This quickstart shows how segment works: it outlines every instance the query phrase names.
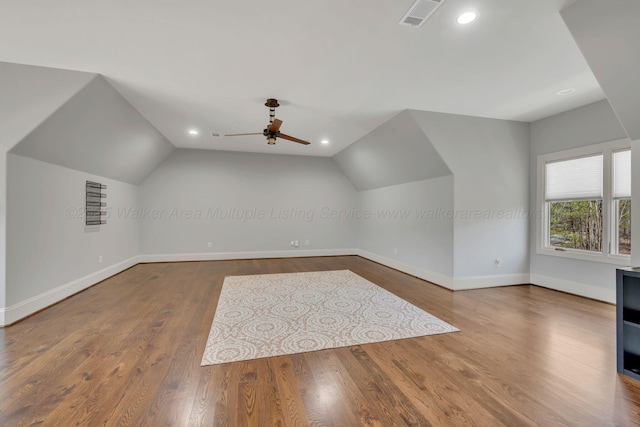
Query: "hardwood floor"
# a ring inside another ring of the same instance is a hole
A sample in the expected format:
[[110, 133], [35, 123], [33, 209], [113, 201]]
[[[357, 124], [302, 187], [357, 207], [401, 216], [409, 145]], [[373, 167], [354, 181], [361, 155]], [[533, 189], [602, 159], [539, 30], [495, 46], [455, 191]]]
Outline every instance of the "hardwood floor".
[[[452, 292], [355, 256], [339, 257], [151, 264], [138, 265], [15, 325], [0, 330], [0, 426], [42, 425], [195, 426], [468, 426], [623, 426], [640, 425], [640, 383], [615, 373], [615, 310], [613, 306], [533, 286], [524, 286]], [[461, 329], [461, 332], [204, 367], [199, 366], [224, 276], [234, 275], [328, 270], [349, 269]]]

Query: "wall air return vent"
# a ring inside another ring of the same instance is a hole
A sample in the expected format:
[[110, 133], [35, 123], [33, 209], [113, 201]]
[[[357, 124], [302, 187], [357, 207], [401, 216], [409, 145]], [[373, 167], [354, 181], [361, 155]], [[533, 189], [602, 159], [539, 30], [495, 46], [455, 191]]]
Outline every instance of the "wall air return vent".
[[85, 226], [97, 226], [106, 224], [106, 200], [107, 194], [102, 191], [107, 189], [107, 185], [106, 185], [91, 181], [86, 181], [85, 190]]
[[430, 17], [445, 0], [417, 0], [409, 9], [407, 13], [406, 13], [398, 24], [414, 27], [419, 27], [423, 25], [426, 20]]
[[213, 131], [212, 130], [211, 135], [214, 138], [222, 138], [222, 136], [221, 132]]

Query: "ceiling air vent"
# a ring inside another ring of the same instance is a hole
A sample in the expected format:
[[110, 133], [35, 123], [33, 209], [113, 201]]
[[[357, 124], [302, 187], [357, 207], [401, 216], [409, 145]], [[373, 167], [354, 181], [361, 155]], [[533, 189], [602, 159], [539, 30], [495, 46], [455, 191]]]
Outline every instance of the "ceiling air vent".
[[421, 27], [427, 19], [431, 16], [444, 1], [445, 0], [417, 0], [403, 17], [399, 23], [399, 24], [414, 27]]
[[219, 132], [214, 131], [210, 133], [213, 138], [221, 138], [222, 136], [221, 132]]

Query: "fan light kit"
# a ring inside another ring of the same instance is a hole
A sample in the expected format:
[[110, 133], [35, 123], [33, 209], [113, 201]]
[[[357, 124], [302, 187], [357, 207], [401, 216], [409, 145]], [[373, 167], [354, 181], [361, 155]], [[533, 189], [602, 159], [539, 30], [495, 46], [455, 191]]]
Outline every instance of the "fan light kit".
[[275, 145], [277, 138], [280, 138], [308, 146], [310, 142], [279, 132], [283, 121], [275, 118], [275, 109], [280, 106], [277, 100], [278, 99], [268, 98], [265, 104], [270, 110], [269, 117], [269, 125], [264, 129], [262, 133], [225, 134], [227, 136], [265, 135], [268, 145]]

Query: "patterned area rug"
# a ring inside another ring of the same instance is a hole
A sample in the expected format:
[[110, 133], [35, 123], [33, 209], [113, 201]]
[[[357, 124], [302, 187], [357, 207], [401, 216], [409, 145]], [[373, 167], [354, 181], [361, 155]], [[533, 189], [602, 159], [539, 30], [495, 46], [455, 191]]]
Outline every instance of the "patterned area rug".
[[458, 331], [458, 329], [441, 320], [348, 270], [316, 272], [225, 277], [223, 285], [201, 366], [362, 344]]

